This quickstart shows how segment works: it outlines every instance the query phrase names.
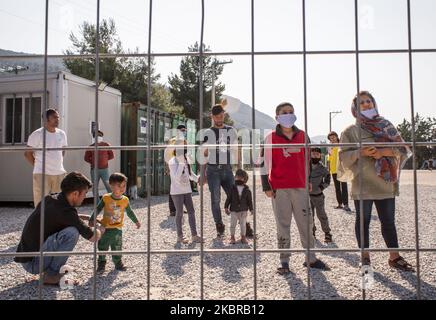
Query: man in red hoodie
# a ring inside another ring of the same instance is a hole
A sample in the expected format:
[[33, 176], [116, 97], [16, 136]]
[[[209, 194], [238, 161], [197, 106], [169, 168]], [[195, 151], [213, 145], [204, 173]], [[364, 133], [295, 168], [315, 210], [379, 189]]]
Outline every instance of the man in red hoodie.
[[[109, 164], [108, 165], [109, 160], [114, 159], [114, 154], [112, 150], [106, 150], [98, 150], [98, 163], [97, 180], [93, 182], [94, 178], [94, 151], [88, 150], [85, 153], [84, 160], [89, 163], [90, 163], [91, 169], [90, 173], [93, 184], [97, 185], [97, 190], [100, 179], [102, 180], [105, 187], [109, 194], [111, 190], [109, 183], [109, 172], [108, 168]], [[98, 146], [102, 146], [106, 147], [111, 145], [103, 141], [104, 133], [98, 129], [98, 135], [97, 140]], [[94, 143], [89, 146], [95, 146], [95, 141]]]
[[[313, 221], [309, 206], [309, 195], [306, 190], [306, 166], [308, 161], [304, 146], [291, 146], [295, 144], [305, 144], [306, 133], [295, 126], [296, 117], [294, 113], [294, 108], [291, 103], [285, 102], [278, 105], [276, 109], [276, 119], [278, 123], [277, 128], [265, 137], [265, 144], [286, 144], [290, 146], [273, 148], [265, 147], [261, 152], [262, 161], [261, 170], [261, 177], [263, 189], [267, 197], [271, 198], [277, 229], [278, 249], [290, 249], [290, 228], [292, 216], [294, 216], [303, 248], [314, 248], [314, 238], [312, 233]], [[281, 265], [277, 270], [279, 274], [289, 274], [289, 253], [281, 253], [280, 258]], [[314, 255], [311, 251], [308, 258], [310, 267], [325, 270], [329, 270], [328, 266]], [[311, 187], [309, 183], [309, 192]]]

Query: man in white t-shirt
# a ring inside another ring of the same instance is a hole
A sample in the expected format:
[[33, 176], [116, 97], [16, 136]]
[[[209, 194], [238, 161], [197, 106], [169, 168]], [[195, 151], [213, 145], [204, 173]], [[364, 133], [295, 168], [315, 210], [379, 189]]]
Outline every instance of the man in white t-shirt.
[[[51, 151], [46, 151], [45, 164], [45, 179], [44, 196], [53, 193], [57, 193], [61, 192], [60, 186], [66, 172], [63, 166], [63, 158], [66, 151], [56, 150]], [[46, 112], [46, 121], [45, 125], [46, 133], [46, 148], [58, 148], [67, 146], [67, 138], [65, 132], [62, 130], [57, 128], [59, 124], [59, 113], [54, 109], [48, 109]], [[33, 171], [33, 188], [34, 204], [36, 208], [42, 197], [42, 182], [43, 176], [42, 172], [43, 156], [43, 151], [25, 151], [24, 156], [34, 168]], [[43, 148], [43, 138], [44, 128], [42, 127], [32, 132], [28, 139], [27, 146], [33, 148]]]

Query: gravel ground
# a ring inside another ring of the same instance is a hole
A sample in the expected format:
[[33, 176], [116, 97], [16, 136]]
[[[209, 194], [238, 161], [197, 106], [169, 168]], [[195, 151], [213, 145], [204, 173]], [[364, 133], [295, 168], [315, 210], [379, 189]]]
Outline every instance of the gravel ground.
[[[252, 254], [204, 254], [204, 298], [209, 299], [254, 299], [253, 271], [254, 259]], [[151, 280], [150, 291], [152, 299], [198, 299], [200, 295], [200, 254], [184, 255], [161, 255], [151, 256]], [[327, 253], [318, 255], [333, 268], [331, 272], [311, 271], [311, 293], [313, 299], [361, 299], [358, 253]], [[275, 270], [278, 265], [278, 254], [258, 254], [257, 259], [257, 291], [259, 299], [307, 299], [307, 270], [302, 266], [305, 254], [293, 254], [291, 258], [291, 274], [286, 277], [276, 275]], [[123, 259], [128, 268], [128, 272], [116, 272], [109, 259], [105, 273], [97, 277], [97, 299], [147, 299], [147, 260], [145, 255], [126, 255]], [[367, 293], [367, 299], [416, 299], [417, 273], [405, 273], [391, 270], [387, 264], [387, 253], [373, 253], [371, 258], [374, 270], [375, 283]], [[436, 202], [436, 172], [420, 171], [418, 177], [420, 247], [436, 248], [436, 213], [434, 209]], [[14, 263], [11, 258], [0, 258], [0, 299], [38, 299], [38, 282], [30, 277], [19, 264]], [[402, 178], [401, 194], [397, 201], [397, 228], [401, 247], [415, 247], [415, 233], [412, 172], [404, 171]], [[151, 249], [176, 249], [175, 221], [168, 217], [167, 196], [152, 197], [151, 214]], [[43, 287], [44, 299], [89, 299], [93, 298], [92, 256], [72, 256], [67, 262], [75, 268], [75, 275], [80, 281], [80, 285], [71, 290], [63, 291], [56, 287]], [[335, 242], [328, 247], [347, 248], [356, 248], [354, 233], [354, 214], [348, 214], [341, 210], [334, 210], [334, 187], [330, 186], [326, 191], [326, 206]], [[15, 251], [24, 224], [32, 209], [20, 207], [0, 207], [0, 253]], [[257, 202], [258, 248], [276, 248], [276, 230], [270, 201], [263, 194], [259, 185], [256, 191]], [[145, 199], [132, 201], [132, 206], [144, 226], [138, 231], [131, 221], [127, 221], [123, 231], [124, 250], [145, 250], [147, 246], [147, 205]], [[436, 253], [420, 252], [422, 298], [436, 300]], [[239, 244], [230, 246], [226, 238], [224, 242], [216, 240], [208, 193], [205, 189], [204, 206], [205, 210], [204, 221], [205, 248], [252, 248], [252, 242], [247, 246]], [[374, 211], [371, 227], [371, 247], [385, 247], [381, 234], [379, 221]], [[293, 247], [301, 248], [294, 220], [291, 241]], [[92, 244], [81, 238], [76, 248], [80, 251], [92, 250]], [[194, 199], [198, 226], [200, 218], [200, 197], [196, 195]], [[405, 258], [416, 267], [416, 253], [404, 253]], [[81, 213], [90, 213], [91, 205], [80, 207]], [[189, 244], [185, 248], [199, 248], [198, 244]], [[185, 233], [189, 236], [189, 228], [185, 221]], [[317, 241], [316, 247], [326, 247], [323, 243]], [[230, 220], [226, 215], [225, 222], [228, 229]], [[318, 237], [322, 239], [318, 220]]]

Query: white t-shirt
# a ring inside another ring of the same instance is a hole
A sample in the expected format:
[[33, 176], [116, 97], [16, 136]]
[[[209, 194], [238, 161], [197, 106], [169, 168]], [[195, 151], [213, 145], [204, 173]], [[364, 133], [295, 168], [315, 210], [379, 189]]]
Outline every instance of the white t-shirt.
[[238, 185], [237, 188], [239, 196], [243, 195], [242, 194], [242, 190], [243, 192], [244, 186], [242, 185]]
[[[47, 175], [58, 175], [62, 174], [66, 172], [63, 166], [63, 156], [61, 150], [57, 151], [46, 151], [46, 164], [45, 171]], [[53, 133], [46, 131], [46, 148], [57, 148], [67, 146], [67, 138], [65, 133], [63, 130], [56, 128], [56, 131]], [[43, 128], [41, 128], [36, 130], [29, 136], [27, 144], [29, 147], [38, 148], [43, 148]], [[42, 174], [42, 151], [34, 151], [35, 162], [34, 167], [33, 174]]]
[[192, 193], [191, 185], [190, 180], [197, 182], [199, 177], [192, 172], [190, 177], [189, 172], [186, 162], [181, 159], [176, 159], [176, 157], [172, 157], [169, 161], [168, 164], [170, 172], [171, 181], [170, 194], [173, 195]]

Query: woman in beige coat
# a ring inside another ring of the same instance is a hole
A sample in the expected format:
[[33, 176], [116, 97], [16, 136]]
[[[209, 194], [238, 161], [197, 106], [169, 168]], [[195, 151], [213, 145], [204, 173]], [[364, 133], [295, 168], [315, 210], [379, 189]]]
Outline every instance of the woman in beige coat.
[[[413, 271], [412, 267], [394, 248], [398, 248], [398, 240], [395, 222], [395, 197], [399, 195], [399, 177], [401, 168], [411, 153], [408, 147], [388, 147], [384, 146], [378, 147], [372, 146], [360, 148], [354, 147], [341, 147], [339, 154], [340, 163], [338, 167], [338, 180], [352, 182], [351, 198], [355, 201], [356, 213], [355, 232], [359, 248], [363, 244], [365, 249], [369, 247], [369, 228], [371, 217], [372, 206], [375, 205], [381, 224], [382, 235], [388, 248], [393, 248], [389, 253], [388, 266], [405, 271]], [[403, 142], [402, 138], [392, 123], [380, 116], [375, 99], [368, 91], [362, 91], [353, 100], [351, 111], [357, 122], [351, 125], [341, 133], [340, 143], [357, 143], [361, 136], [362, 142]], [[360, 225], [361, 221], [360, 206], [360, 199], [363, 203], [364, 239], [361, 239]], [[363, 264], [370, 265], [370, 252], [363, 252]], [[359, 162], [361, 162], [361, 173], [359, 169]]]

